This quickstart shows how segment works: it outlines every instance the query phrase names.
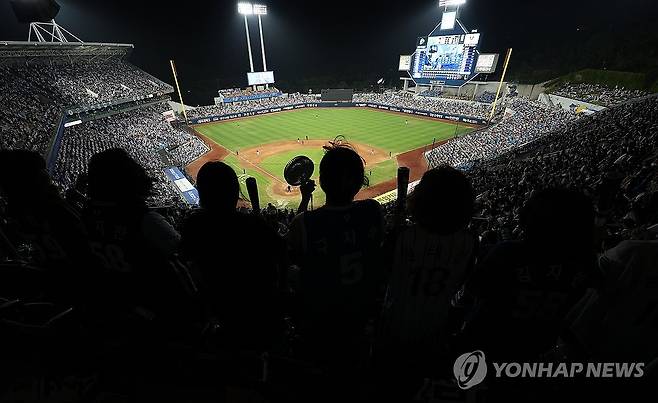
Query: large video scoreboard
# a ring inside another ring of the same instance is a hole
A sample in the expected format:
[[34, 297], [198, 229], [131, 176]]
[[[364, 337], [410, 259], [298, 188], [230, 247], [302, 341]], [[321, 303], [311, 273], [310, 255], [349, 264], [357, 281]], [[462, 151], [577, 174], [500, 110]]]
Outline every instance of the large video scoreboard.
[[446, 35], [422, 37], [418, 39], [412, 67], [412, 79], [417, 80], [441, 80], [465, 80], [469, 78], [475, 66], [477, 58], [477, 47], [479, 43], [480, 33], [471, 33], [469, 34]]
[[459, 86], [472, 78], [478, 73], [477, 69], [481, 34], [476, 31], [468, 31], [456, 18], [456, 12], [445, 12], [441, 22], [430, 34], [418, 38], [408, 71], [409, 75], [417, 85], [436, 85]]

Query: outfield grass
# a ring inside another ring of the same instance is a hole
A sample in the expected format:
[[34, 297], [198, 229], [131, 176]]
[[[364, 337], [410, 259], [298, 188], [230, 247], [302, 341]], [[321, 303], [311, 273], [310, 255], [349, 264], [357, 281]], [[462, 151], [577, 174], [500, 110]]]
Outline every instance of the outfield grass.
[[393, 114], [366, 108], [310, 108], [241, 119], [213, 124], [199, 125], [195, 127], [197, 131], [233, 152], [237, 150], [266, 144], [274, 141], [302, 139], [308, 135], [309, 139], [328, 140], [340, 135], [345, 136], [346, 140], [369, 144], [394, 154], [412, 150], [432, 143], [433, 139], [439, 141], [473, 130], [470, 128], [440, 121], [418, 118], [411, 115]]
[[[195, 130], [232, 152], [278, 141], [304, 139], [306, 135], [311, 140], [330, 140], [341, 134], [349, 142], [356, 142], [372, 146], [395, 155], [431, 144], [434, 140], [441, 141], [474, 129], [447, 122], [385, 112], [367, 108], [308, 108], [210, 124], [196, 125]], [[259, 185], [259, 195], [262, 205], [271, 202], [280, 206], [286, 205], [293, 207], [298, 206], [298, 200], [272, 195], [268, 190], [274, 180], [265, 173], [244, 164], [232, 153], [224, 159], [241, 176], [241, 186], [245, 196], [244, 177], [251, 176], [255, 177]], [[285, 151], [265, 159], [258, 166], [283, 181], [283, 170], [287, 162], [295, 156], [302, 154], [307, 156], [317, 164], [314, 178], [317, 182], [319, 164], [324, 150], [307, 149], [302, 152], [293, 150]], [[384, 182], [395, 177], [398, 164], [394, 158], [366, 167], [366, 173], [369, 177], [371, 186]], [[325, 195], [318, 189], [315, 194], [314, 200], [316, 207], [324, 204]]]

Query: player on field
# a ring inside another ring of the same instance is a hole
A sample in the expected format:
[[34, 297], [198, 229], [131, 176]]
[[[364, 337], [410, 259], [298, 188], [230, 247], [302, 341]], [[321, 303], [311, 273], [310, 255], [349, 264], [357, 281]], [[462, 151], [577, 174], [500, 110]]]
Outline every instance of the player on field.
[[320, 165], [320, 185], [326, 194], [326, 205], [314, 211], [305, 211], [316, 184], [310, 182], [302, 187], [301, 213], [293, 219], [288, 237], [292, 258], [300, 266], [299, 307], [300, 330], [315, 353], [315, 357], [326, 364], [353, 367], [364, 345], [364, 327], [377, 311], [376, 306], [377, 288], [382, 276], [380, 250], [383, 234], [383, 217], [380, 204], [373, 200], [353, 201], [356, 195], [367, 180], [364, 175], [364, 161], [352, 148], [343, 143], [329, 145]]

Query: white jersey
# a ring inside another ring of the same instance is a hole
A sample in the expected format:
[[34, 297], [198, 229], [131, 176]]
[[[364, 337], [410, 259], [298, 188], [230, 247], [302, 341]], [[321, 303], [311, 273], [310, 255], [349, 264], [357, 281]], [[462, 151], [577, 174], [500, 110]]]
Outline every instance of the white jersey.
[[600, 292], [593, 291], [586, 295], [572, 311], [570, 315], [571, 330], [582, 344], [594, 357], [609, 359], [637, 360], [647, 362], [658, 356], [658, 273], [658, 241], [625, 241], [605, 252], [598, 261], [605, 277], [607, 286]]
[[402, 230], [395, 241], [392, 271], [389, 282], [384, 315], [384, 337], [392, 342], [406, 344], [427, 343], [431, 344], [440, 337], [442, 328], [446, 321], [451, 299], [463, 284], [473, 262], [474, 248], [474, 239], [466, 230], [444, 236], [431, 233], [415, 225]]

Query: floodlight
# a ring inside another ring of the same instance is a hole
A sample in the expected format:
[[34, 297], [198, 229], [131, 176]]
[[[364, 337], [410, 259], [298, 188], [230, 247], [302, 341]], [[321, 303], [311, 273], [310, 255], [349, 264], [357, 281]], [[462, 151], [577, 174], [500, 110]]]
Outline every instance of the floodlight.
[[459, 6], [465, 4], [466, 2], [466, 0], [439, 0], [439, 7]]
[[266, 5], [258, 4], [254, 4], [253, 7], [253, 13], [257, 15], [267, 15], [267, 7]]
[[441, 29], [442, 30], [453, 30], [456, 22], [457, 11], [452, 11], [454, 12], [444, 12], [442, 16]]
[[242, 3], [238, 3], [238, 13], [244, 15], [250, 15], [254, 13], [253, 6], [251, 3], [241, 2]]

